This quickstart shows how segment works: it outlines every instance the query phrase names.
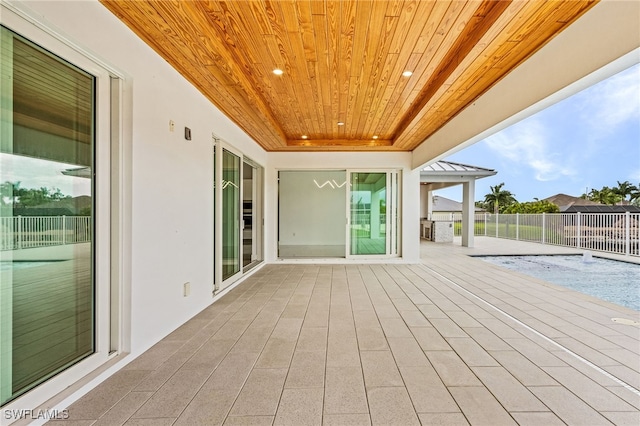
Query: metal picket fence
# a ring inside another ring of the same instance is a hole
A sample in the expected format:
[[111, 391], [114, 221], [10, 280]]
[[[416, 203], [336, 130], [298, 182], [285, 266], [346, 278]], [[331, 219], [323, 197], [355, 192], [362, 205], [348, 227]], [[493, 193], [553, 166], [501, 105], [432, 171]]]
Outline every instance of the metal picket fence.
[[[532, 214], [498, 214], [484, 213], [475, 215], [474, 226], [474, 235], [509, 239], [578, 248], [624, 255], [640, 256], [640, 214], [627, 212], [625, 213], [554, 213]], [[454, 235], [461, 236], [462, 217], [460, 213], [446, 214], [432, 214], [432, 220], [451, 220], [454, 224]]]
[[39, 247], [90, 242], [92, 237], [92, 221], [90, 216], [17, 216], [0, 218], [0, 250], [15, 250]]

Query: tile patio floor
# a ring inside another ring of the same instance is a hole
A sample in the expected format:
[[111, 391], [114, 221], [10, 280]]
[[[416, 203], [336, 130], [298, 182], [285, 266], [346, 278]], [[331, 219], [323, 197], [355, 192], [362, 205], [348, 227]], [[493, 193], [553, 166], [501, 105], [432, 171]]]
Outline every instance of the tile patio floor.
[[308, 425], [394, 424], [553, 425], [640, 424], [640, 327], [612, 322], [612, 317], [640, 321], [640, 313], [532, 279], [466, 256], [504, 251], [567, 252], [563, 249], [477, 237], [475, 249], [422, 242], [422, 265], [268, 265], [69, 407], [70, 420], [73, 425], [269, 425], [273, 424]]

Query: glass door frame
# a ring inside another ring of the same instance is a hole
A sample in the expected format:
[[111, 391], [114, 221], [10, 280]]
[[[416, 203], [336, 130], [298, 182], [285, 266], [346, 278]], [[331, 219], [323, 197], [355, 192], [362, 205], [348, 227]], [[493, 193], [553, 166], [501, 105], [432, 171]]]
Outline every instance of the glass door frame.
[[[238, 241], [242, 240], [241, 218], [242, 182], [242, 153], [232, 147], [228, 144], [221, 140], [216, 139], [214, 145], [215, 154], [214, 156], [215, 160], [214, 195], [215, 199], [214, 220], [214, 293], [221, 291], [237, 280], [242, 276], [242, 269], [240, 264], [239, 270], [224, 280], [223, 275], [224, 248], [223, 243], [224, 228], [223, 225], [223, 214], [224, 210], [223, 199], [223, 164], [224, 150], [238, 157], [240, 161], [239, 180], [240, 184], [238, 189], [240, 196], [237, 208], [238, 214], [236, 218], [239, 230], [237, 235]], [[238, 244], [235, 255], [239, 262], [241, 262], [242, 249], [242, 245]]]
[[[252, 269], [264, 260], [264, 234], [263, 220], [264, 210], [262, 206], [264, 197], [264, 168], [246, 156], [239, 150], [213, 135], [214, 179], [214, 229], [213, 236], [214, 248], [213, 271], [213, 293], [216, 294], [243, 277], [245, 273]], [[223, 202], [222, 185], [216, 184], [223, 181], [223, 156], [224, 150], [240, 158], [239, 182], [238, 219], [238, 239], [239, 243], [236, 252], [239, 263], [239, 271], [226, 279], [223, 279], [222, 269], [223, 263]], [[254, 188], [257, 190], [253, 197], [258, 199], [258, 210], [253, 212], [259, 227], [259, 232], [253, 230], [253, 238], [256, 249], [257, 260], [243, 268], [242, 261], [242, 252], [243, 248], [242, 239], [243, 228], [242, 223], [242, 211], [244, 183], [243, 168], [245, 162], [254, 168], [255, 174], [259, 176], [258, 182], [254, 179]]]
[[[401, 200], [400, 196], [401, 192], [401, 175], [399, 170], [395, 169], [346, 169], [346, 176], [347, 181], [346, 202], [347, 209], [346, 214], [346, 238], [345, 257], [348, 259], [382, 259], [386, 258], [399, 257], [401, 244], [399, 239], [401, 223], [398, 219], [400, 215]], [[385, 187], [386, 191], [385, 238], [385, 254], [351, 254], [351, 247], [352, 242], [351, 231], [351, 213], [352, 175], [355, 173], [384, 173], [386, 177]]]
[[[241, 197], [243, 197], [245, 188], [244, 168], [245, 164], [253, 169], [251, 182], [252, 188], [252, 206], [251, 213], [252, 217], [251, 240], [251, 260], [249, 264], [245, 265], [241, 265], [242, 273], [247, 272], [264, 260], [263, 249], [263, 191], [263, 172], [264, 168], [247, 156], [243, 156], [241, 167]], [[243, 234], [245, 224], [243, 219], [241, 226], [241, 234]], [[241, 199], [241, 204], [244, 206], [244, 200]]]

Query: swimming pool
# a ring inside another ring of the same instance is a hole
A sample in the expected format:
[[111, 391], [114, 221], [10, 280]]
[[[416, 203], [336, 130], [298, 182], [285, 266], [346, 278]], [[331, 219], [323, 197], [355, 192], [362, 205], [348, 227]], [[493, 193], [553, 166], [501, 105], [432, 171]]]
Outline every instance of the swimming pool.
[[523, 273], [539, 279], [569, 288], [640, 312], [640, 265], [595, 257], [591, 258], [578, 255], [556, 255], [550, 256], [480, 256], [479, 259]]

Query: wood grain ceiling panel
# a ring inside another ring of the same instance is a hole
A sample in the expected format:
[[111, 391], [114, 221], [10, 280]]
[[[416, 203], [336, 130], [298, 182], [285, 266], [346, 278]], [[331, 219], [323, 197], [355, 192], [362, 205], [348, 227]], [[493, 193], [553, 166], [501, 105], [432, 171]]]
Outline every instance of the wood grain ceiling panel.
[[[442, 1], [396, 0], [320, 0], [156, 1], [101, 0], [103, 4], [202, 92], [213, 103], [268, 151], [412, 150], [595, 4], [597, 0], [570, 1], [474, 0]], [[272, 71], [276, 68], [283, 70], [283, 75], [275, 76]], [[409, 78], [401, 75], [406, 69], [414, 72]]]
[[[394, 141], [399, 148], [412, 145], [414, 137], [428, 137], [468, 105], [549, 40], [548, 36], [542, 36], [536, 32], [530, 30], [532, 25], [543, 25], [547, 28], [566, 26], [566, 22], [559, 22], [571, 16], [574, 20], [579, 12], [590, 6], [589, 2], [579, 2], [575, 1], [572, 8], [562, 8], [562, 13], [558, 14], [558, 4], [564, 2], [515, 2], [503, 13], [502, 17], [477, 45], [481, 49], [471, 52], [450, 78], [444, 83], [420, 112], [411, 126], [411, 130]], [[528, 50], [517, 47], [522, 44], [529, 46]]]

